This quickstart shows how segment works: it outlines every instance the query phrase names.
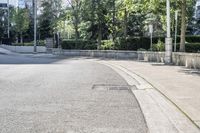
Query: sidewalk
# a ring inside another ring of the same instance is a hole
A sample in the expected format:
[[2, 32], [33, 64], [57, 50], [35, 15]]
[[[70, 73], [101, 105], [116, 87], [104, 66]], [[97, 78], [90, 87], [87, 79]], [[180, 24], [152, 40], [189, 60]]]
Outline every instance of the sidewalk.
[[14, 53], [10, 51], [0, 47], [0, 54], [14, 54]]
[[187, 116], [198, 126], [200, 127], [200, 71], [187, 69], [183, 67], [175, 66], [166, 66], [162, 64], [156, 63], [143, 62], [131, 61], [118, 61], [110, 60], [108, 61], [110, 64], [114, 64], [122, 67], [142, 77], [155, 87], [157, 89], [171, 101]]

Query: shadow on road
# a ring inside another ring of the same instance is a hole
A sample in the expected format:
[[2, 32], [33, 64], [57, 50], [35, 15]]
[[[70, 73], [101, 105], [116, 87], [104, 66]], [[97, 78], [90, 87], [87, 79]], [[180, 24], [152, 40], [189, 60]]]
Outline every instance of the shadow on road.
[[46, 56], [44, 55], [40, 56], [36, 55], [38, 56], [32, 55], [12, 55], [0, 54], [0, 65], [13, 64], [50, 64], [58, 62], [65, 59], [70, 58], [70, 57], [53, 56], [49, 57], [51, 56]]

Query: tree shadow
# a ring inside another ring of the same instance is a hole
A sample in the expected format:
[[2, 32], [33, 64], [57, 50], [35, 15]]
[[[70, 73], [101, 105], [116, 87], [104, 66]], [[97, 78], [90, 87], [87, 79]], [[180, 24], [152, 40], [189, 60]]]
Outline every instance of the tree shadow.
[[187, 74], [187, 75], [200, 76], [200, 70], [198, 69], [189, 69], [185, 67], [182, 67], [184, 68], [179, 71], [179, 72]]
[[6, 65], [10, 64], [8, 65], [16, 64], [18, 65], [23, 64], [21, 65], [26, 64], [54, 64], [52, 63], [57, 64], [59, 64], [60, 61], [68, 59], [78, 60], [82, 59], [78, 57], [73, 57], [53, 55], [41, 54], [43, 55], [37, 54], [20, 54], [12, 55], [0, 54], [0, 65]]

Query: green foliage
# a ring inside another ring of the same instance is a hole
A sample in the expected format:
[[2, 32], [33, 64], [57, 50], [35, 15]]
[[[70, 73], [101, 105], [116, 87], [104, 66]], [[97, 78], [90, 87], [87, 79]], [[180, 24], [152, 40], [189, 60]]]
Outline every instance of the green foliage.
[[194, 52], [192, 53], [200, 52], [200, 43], [189, 43], [187, 44], [186, 45], [186, 52]]
[[200, 42], [200, 36], [186, 36], [186, 42], [193, 43], [195, 43]]
[[29, 27], [30, 20], [29, 17], [29, 13], [28, 9], [25, 9], [19, 8], [15, 10], [14, 14], [15, 28], [16, 32], [21, 33], [25, 32]]
[[115, 49], [115, 45], [113, 41], [111, 40], [103, 40], [101, 43], [100, 50], [114, 50]]
[[[186, 43], [185, 48], [186, 48], [186, 52], [195, 53], [200, 52], [200, 43]], [[179, 43], [177, 46], [177, 49], [179, 49], [180, 45]]]
[[[0, 35], [0, 41], [1, 39], [4, 35], [6, 28], [5, 30], [4, 25], [6, 25], [6, 21], [5, 10], [4, 9], [0, 9], [0, 21], [1, 19], [0, 24], [0, 32], [1, 30]], [[4, 21], [3, 22], [3, 20], [4, 20]]]
[[[35, 44], [32, 42], [28, 42], [24, 43], [12, 43], [13, 46], [33, 46]], [[45, 46], [45, 44], [44, 40], [39, 40], [37, 44], [37, 46]]]
[[41, 4], [42, 8], [41, 14], [39, 18], [39, 27], [41, 38], [44, 39], [48, 37], [53, 37], [53, 34], [57, 32], [59, 30], [57, 29], [58, 25], [57, 24], [60, 19], [60, 17], [63, 12], [62, 8], [62, 4], [61, 2], [63, 1], [57, 0], [42, 0]]
[[146, 49], [140, 48], [139, 47], [138, 51], [148, 51]]
[[92, 50], [97, 49], [97, 46], [94, 41], [82, 40], [63, 40], [61, 43], [62, 48], [65, 49], [75, 49], [88, 50]]
[[165, 45], [161, 40], [157, 40], [159, 41], [155, 44], [153, 44], [152, 49], [154, 51], [165, 51]]

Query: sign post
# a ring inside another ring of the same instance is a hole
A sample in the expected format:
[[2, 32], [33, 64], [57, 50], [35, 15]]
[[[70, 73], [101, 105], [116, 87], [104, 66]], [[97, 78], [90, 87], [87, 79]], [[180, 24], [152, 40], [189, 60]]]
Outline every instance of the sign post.
[[7, 29], [8, 39], [10, 38], [10, 4], [9, 0], [7, 0], [7, 4], [8, 16], [8, 25]]
[[38, 52], [37, 51], [37, 0], [33, 0], [34, 16], [34, 53]]
[[153, 46], [152, 42], [153, 43], [152, 39], [153, 31], [153, 25], [151, 23], [149, 26], [150, 39], [151, 41], [150, 47], [151, 45], [151, 52], [153, 47]]
[[175, 22], [176, 20], [175, 29], [175, 37], [174, 48], [174, 52], [176, 52], [177, 38], [177, 32], [178, 18], [178, 11], [179, 10], [175, 11]]

